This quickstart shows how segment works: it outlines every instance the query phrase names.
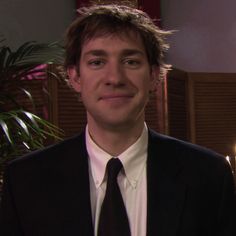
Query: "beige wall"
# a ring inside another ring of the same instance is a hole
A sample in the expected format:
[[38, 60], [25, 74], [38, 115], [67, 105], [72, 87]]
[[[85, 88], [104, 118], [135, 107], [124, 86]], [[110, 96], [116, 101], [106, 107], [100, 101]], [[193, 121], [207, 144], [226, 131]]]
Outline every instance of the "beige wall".
[[236, 4], [236, 0], [200, 0], [196, 1], [186, 0], [162, 0], [161, 8], [162, 16], [162, 24], [165, 29], [172, 29], [179, 30], [170, 38], [171, 48], [168, 54], [168, 62], [172, 64], [177, 68], [192, 72], [228, 72], [232, 73], [236, 72], [236, 13], [235, 15]]
[[[169, 38], [171, 44], [171, 48], [168, 54], [168, 62], [177, 68], [192, 72], [236, 72], [236, 13], [235, 15], [236, 4], [236, 0], [200, 0], [196, 1], [186, 0], [161, 0], [162, 23], [164, 28], [179, 30], [174, 35]], [[32, 40], [36, 40], [40, 42], [49, 42], [61, 39], [66, 28], [73, 18], [75, 14], [75, 0], [0, 0], [0, 34], [6, 38], [9, 44], [15, 47], [26, 41]]]
[[16, 47], [26, 41], [33, 40], [40, 42], [50, 42], [61, 39], [67, 26], [71, 21], [75, 14], [75, 0], [0, 0], [0, 35], [7, 39], [7, 43], [14, 47]]

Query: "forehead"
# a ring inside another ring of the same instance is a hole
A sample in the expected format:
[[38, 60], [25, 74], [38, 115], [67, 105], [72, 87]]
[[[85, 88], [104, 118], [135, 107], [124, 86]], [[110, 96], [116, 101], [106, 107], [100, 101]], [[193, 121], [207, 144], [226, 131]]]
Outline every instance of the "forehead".
[[144, 54], [146, 54], [146, 52], [143, 41], [142, 41], [141, 37], [138, 33], [132, 32], [128, 32], [130, 33], [123, 33], [117, 34], [119, 33], [111, 34], [97, 35], [93, 37], [90, 39], [88, 39], [83, 43], [81, 52], [83, 57], [83, 54], [86, 54], [94, 50], [101, 50], [113, 52], [117, 51], [117, 52], [125, 50], [134, 50], [139, 51]]

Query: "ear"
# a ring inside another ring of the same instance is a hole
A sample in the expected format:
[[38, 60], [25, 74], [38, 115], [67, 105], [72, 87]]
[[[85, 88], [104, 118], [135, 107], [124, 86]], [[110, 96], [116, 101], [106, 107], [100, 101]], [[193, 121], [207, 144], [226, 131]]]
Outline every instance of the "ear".
[[70, 86], [77, 92], [79, 92], [77, 93], [81, 92], [80, 78], [77, 71], [75, 66], [71, 66], [67, 68], [67, 74], [69, 78], [69, 82], [68, 80]]
[[150, 84], [150, 89], [149, 87], [150, 92], [152, 92], [156, 91], [157, 85], [159, 79], [160, 73], [160, 69], [157, 65], [153, 65], [151, 68]]

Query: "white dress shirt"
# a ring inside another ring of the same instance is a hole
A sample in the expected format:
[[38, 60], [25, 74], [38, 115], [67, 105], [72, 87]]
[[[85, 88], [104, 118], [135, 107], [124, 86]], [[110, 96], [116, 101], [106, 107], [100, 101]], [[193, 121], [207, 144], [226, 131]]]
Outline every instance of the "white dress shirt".
[[[146, 124], [141, 135], [136, 142], [116, 158], [119, 158], [123, 165], [124, 169], [121, 170], [118, 176], [118, 182], [127, 212], [130, 225], [131, 235], [134, 236], [146, 236], [147, 200], [146, 164], [147, 157], [148, 135]], [[92, 217], [95, 236], [97, 236], [97, 231], [101, 206], [105, 195], [106, 187], [106, 181], [107, 177], [105, 174], [106, 164], [112, 156], [103, 150], [94, 142], [89, 134], [88, 127], [86, 129], [86, 144], [89, 157], [89, 164], [91, 203]]]

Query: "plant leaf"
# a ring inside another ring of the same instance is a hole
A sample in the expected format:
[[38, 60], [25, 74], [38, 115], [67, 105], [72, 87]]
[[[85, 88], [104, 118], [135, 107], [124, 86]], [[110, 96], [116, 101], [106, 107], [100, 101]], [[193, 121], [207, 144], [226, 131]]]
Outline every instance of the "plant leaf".
[[13, 115], [14, 119], [16, 120], [19, 125], [24, 131], [29, 137], [30, 135], [30, 134], [27, 126], [24, 121], [17, 116], [15, 115]]
[[0, 69], [2, 72], [4, 68], [7, 60], [8, 56], [11, 52], [9, 47], [4, 46], [0, 48]]
[[0, 121], [0, 125], [2, 128], [6, 136], [8, 141], [9, 141], [10, 144], [14, 144], [13, 143], [10, 136], [8, 127], [5, 121], [1, 120]]
[[26, 115], [34, 125], [35, 126], [37, 127], [35, 128], [39, 128], [38, 124], [35, 119], [34, 117], [35, 115], [29, 112], [22, 110], [22, 113]]

